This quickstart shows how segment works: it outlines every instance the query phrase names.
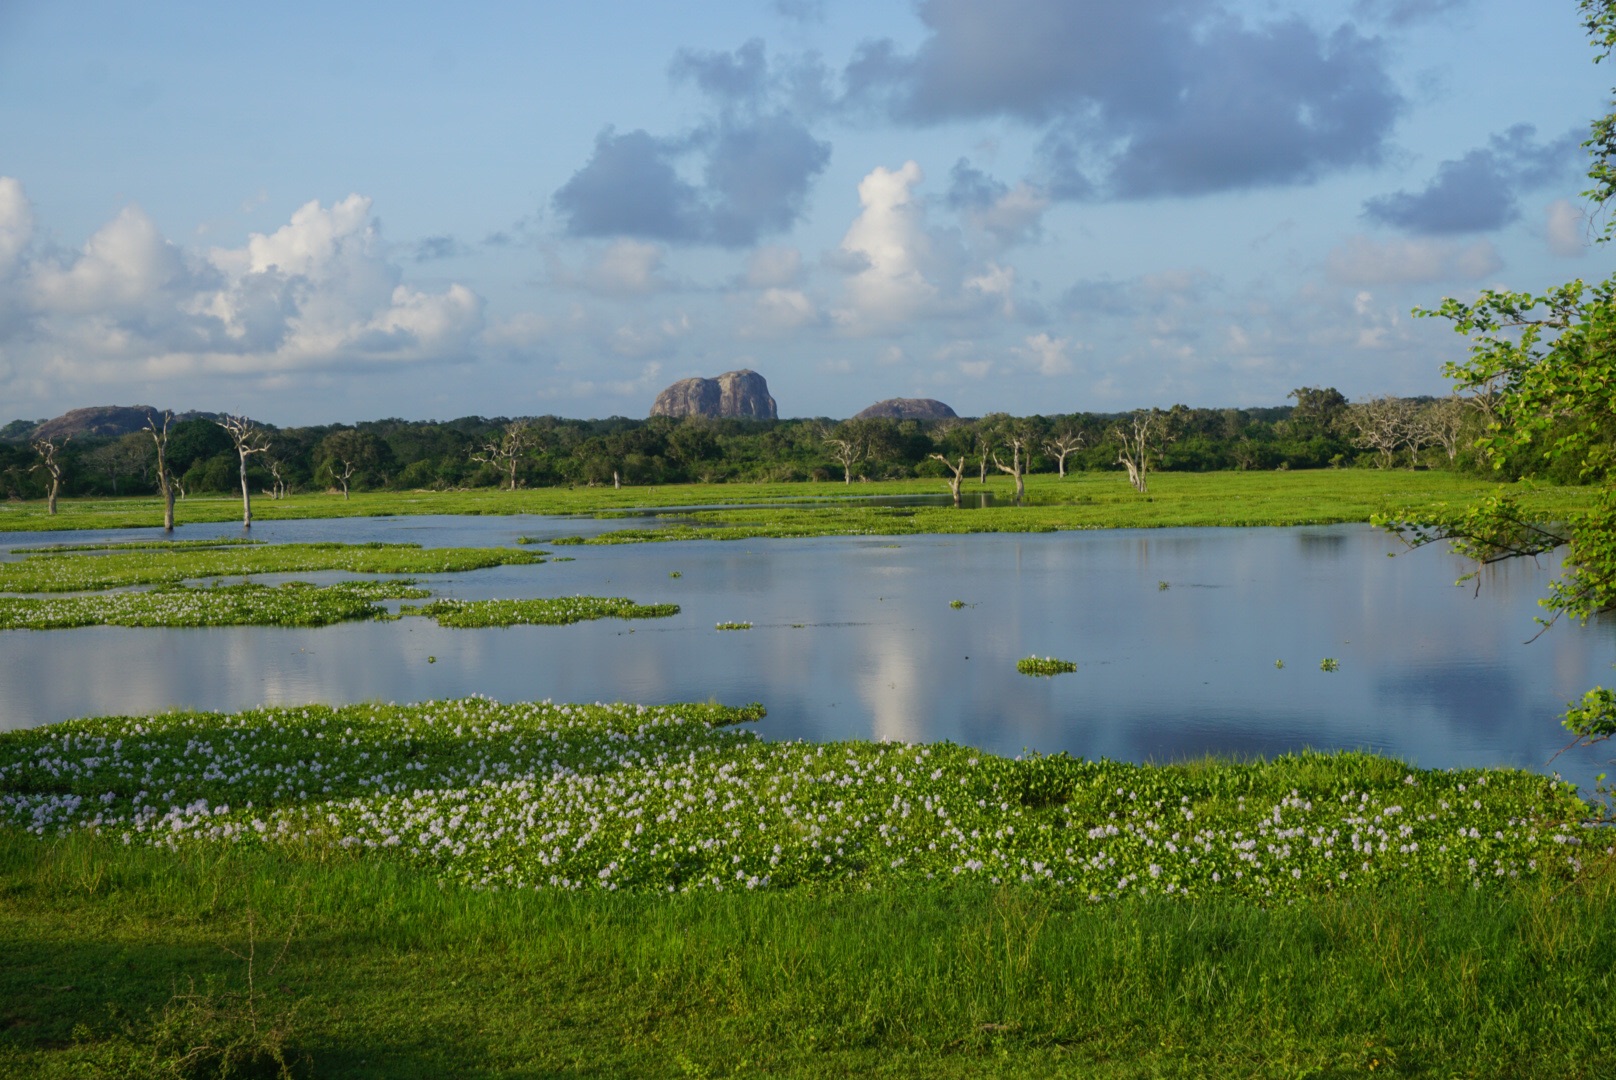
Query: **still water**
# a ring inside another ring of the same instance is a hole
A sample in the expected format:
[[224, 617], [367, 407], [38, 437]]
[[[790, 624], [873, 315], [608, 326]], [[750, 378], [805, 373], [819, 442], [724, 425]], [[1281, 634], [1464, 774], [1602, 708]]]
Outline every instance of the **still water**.
[[[1558, 773], [1587, 786], [1612, 755], [1610, 747], [1552, 756], [1567, 742], [1555, 715], [1592, 684], [1612, 682], [1616, 621], [1560, 625], [1526, 645], [1552, 565], [1508, 564], [1489, 570], [1478, 593], [1453, 585], [1465, 565], [1435, 548], [1386, 558], [1398, 542], [1364, 525], [1316, 528], [1127, 530], [1024, 535], [781, 540], [553, 548], [575, 560], [424, 578], [437, 594], [469, 598], [597, 594], [682, 605], [673, 619], [481, 630], [446, 630], [420, 618], [319, 628], [117, 629], [0, 632], [0, 730], [80, 716], [183, 708], [233, 710], [265, 703], [408, 701], [481, 693], [499, 699], [763, 702], [770, 711], [758, 730], [773, 738], [951, 740], [1010, 755], [1026, 749], [1132, 760], [1166, 760], [1209, 752], [1266, 755], [1304, 748], [1369, 748], [1427, 766], [1512, 765]], [[427, 545], [508, 545], [521, 535], [548, 537], [622, 527], [588, 518], [413, 518], [259, 523], [252, 534], [263, 540], [413, 541]], [[1075, 660], [1078, 672], [1045, 680], [1017, 675], [1014, 661], [1031, 653]], [[84, 534], [0, 534], [0, 549], [85, 539]], [[179, 538], [238, 534], [227, 525], [182, 526]], [[719, 621], [751, 621], [751, 631], [716, 631]], [[157, 533], [130, 531], [97, 539], [151, 538]]]

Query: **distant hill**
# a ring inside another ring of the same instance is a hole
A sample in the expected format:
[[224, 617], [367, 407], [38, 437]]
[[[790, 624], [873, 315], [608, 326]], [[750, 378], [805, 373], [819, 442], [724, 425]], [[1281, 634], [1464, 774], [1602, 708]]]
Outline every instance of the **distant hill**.
[[902, 419], [940, 419], [957, 418], [955, 411], [945, 403], [930, 398], [893, 398], [876, 403], [858, 413], [854, 419], [881, 418]]
[[[29, 429], [11, 435], [12, 429], [22, 424], [6, 425], [7, 436], [20, 440], [40, 438], [60, 439], [70, 437], [117, 437], [145, 429], [148, 415], [160, 414], [160, 410], [144, 405], [128, 406], [99, 406], [74, 409], [60, 416], [42, 422]], [[175, 414], [176, 421], [201, 418], [212, 420], [220, 419], [222, 414], [191, 411]]]

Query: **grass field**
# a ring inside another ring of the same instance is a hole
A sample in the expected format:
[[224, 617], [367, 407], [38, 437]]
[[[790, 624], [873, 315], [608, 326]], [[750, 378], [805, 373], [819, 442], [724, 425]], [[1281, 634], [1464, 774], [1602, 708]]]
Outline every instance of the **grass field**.
[[[1030, 531], [1043, 529], [1217, 525], [1285, 525], [1364, 521], [1377, 512], [1472, 501], [1498, 489], [1495, 483], [1447, 471], [1357, 470], [1152, 474], [1148, 496], [1134, 492], [1120, 473], [1080, 473], [1063, 480], [1044, 474], [1027, 478], [1028, 506], [956, 511], [949, 507], [915, 509], [912, 517], [885, 516], [900, 531]], [[499, 490], [485, 489], [457, 492], [363, 492], [348, 500], [323, 492], [255, 502], [257, 520], [428, 514], [479, 515], [597, 513], [666, 506], [766, 503], [799, 503], [793, 515], [769, 514], [760, 520], [798, 528], [815, 527], [801, 513], [813, 504], [855, 496], [947, 494], [941, 480], [914, 480], [847, 485], [830, 483], [692, 485], [652, 487]], [[58, 516], [47, 516], [43, 503], [0, 503], [0, 531], [158, 527], [162, 509], [156, 497], [108, 500], [63, 500]], [[1593, 489], [1509, 484], [1527, 508], [1552, 516], [1587, 504]], [[197, 496], [177, 504], [178, 524], [239, 521], [240, 499]], [[1003, 503], [1012, 495], [1009, 478], [991, 478], [985, 489]], [[845, 531], [849, 520], [822, 518], [824, 530]], [[831, 507], [841, 514], [849, 512], [843, 504]], [[984, 490], [971, 482], [966, 493]], [[758, 517], [736, 522], [756, 525]]]

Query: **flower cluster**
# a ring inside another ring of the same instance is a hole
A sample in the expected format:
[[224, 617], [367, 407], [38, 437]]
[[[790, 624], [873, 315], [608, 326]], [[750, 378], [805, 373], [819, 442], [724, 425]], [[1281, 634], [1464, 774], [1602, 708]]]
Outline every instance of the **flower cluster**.
[[276, 587], [248, 584], [197, 588], [177, 585], [150, 590], [43, 598], [0, 597], [0, 629], [57, 629], [99, 625], [135, 627], [197, 627], [245, 625], [322, 626], [344, 621], [388, 617], [387, 611], [376, 602], [385, 599], [420, 599], [431, 594], [415, 586], [411, 578], [379, 581], [348, 581], [323, 587], [294, 581]]
[[143, 845], [291, 844], [407, 861], [447, 878], [485, 887], [674, 891], [809, 886], [846, 888], [905, 881], [1015, 883], [1098, 899], [1129, 894], [1197, 894], [1215, 890], [1282, 900], [1400, 880], [1493, 881], [1577, 875], [1588, 848], [1615, 855], [1612, 837], [1578, 825], [1588, 812], [1568, 786], [1540, 776], [1508, 770], [1416, 771], [1371, 755], [1302, 755], [1264, 763], [1159, 767], [1036, 756], [1013, 761], [950, 744], [769, 742], [734, 724], [761, 715], [761, 707], [510, 704], [477, 697], [404, 706], [372, 704], [81, 720], [0, 735], [0, 825], [47, 836], [84, 829]]

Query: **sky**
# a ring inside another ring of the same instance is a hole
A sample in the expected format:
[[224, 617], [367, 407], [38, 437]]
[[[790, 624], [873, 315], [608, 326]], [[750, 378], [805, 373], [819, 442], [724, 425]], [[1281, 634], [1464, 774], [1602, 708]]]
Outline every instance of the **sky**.
[[1609, 252], [1591, 243], [1582, 139], [1609, 102], [1611, 66], [1596, 67], [1572, 0], [768, 0], [278, 4], [0, 0], [0, 423], [112, 403], [242, 413], [279, 426], [469, 416], [645, 417], [659, 389], [677, 379], [751, 367], [765, 376], [782, 416], [846, 416], [887, 397], [937, 397], [965, 415], [1280, 405], [1297, 386], [1334, 386], [1350, 397], [1446, 393], [1441, 365], [1464, 356], [1464, 339], [1410, 310], [1492, 287], [1531, 289], [1605, 275]]

